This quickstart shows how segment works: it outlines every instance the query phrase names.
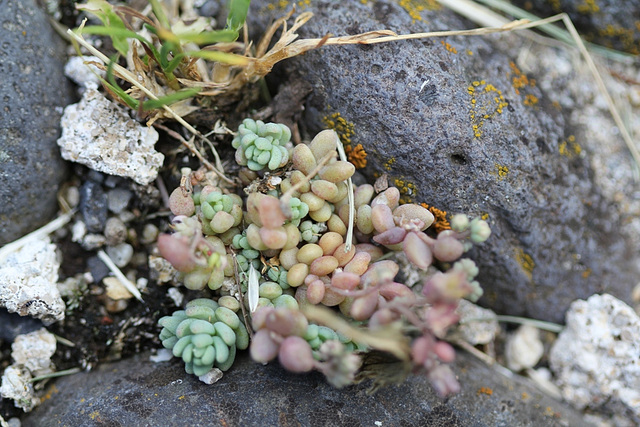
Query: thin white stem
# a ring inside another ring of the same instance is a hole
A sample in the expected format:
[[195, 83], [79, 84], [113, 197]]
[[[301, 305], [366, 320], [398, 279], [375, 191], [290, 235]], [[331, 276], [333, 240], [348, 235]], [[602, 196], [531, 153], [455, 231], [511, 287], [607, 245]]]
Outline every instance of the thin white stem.
[[[347, 253], [351, 250], [353, 239], [353, 235], [355, 212], [355, 204], [353, 184], [350, 176], [347, 180], [349, 215], [349, 220], [347, 234], [346, 233], [344, 252]], [[337, 142], [337, 149], [341, 160], [346, 162], [348, 159], [346, 154], [342, 143], [338, 137]]]
[[27, 244], [31, 242], [37, 241], [42, 239], [46, 236], [61, 228], [71, 220], [76, 211], [72, 210], [59, 216], [42, 227], [0, 248], [0, 262], [2, 262], [9, 254], [18, 250]]
[[141, 294], [134, 284], [129, 280], [115, 264], [107, 254], [103, 250], [99, 250], [97, 254], [98, 256], [106, 265], [112, 272], [114, 275], [130, 293], [136, 297], [139, 301], [144, 302], [142, 298]]

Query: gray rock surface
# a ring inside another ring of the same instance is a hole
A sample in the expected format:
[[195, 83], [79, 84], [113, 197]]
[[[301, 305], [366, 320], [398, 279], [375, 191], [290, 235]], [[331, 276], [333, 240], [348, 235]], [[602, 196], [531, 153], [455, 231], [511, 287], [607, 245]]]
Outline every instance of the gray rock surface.
[[[311, 132], [332, 125], [354, 149], [360, 143], [368, 154], [366, 175], [388, 173], [407, 201], [424, 202], [448, 212], [487, 216], [494, 233], [487, 243], [469, 254], [480, 266], [479, 280], [486, 292], [481, 302], [501, 312], [560, 322], [571, 301], [604, 291], [630, 302], [630, 291], [637, 281], [637, 265], [631, 259], [636, 248], [620, 231], [621, 223], [614, 204], [594, 181], [587, 144], [575, 136], [580, 134], [533, 80], [545, 76], [527, 76], [514, 64], [521, 45], [514, 33], [500, 36], [440, 38], [362, 46], [324, 47], [284, 63], [282, 69], [293, 79], [304, 79], [314, 87], [306, 103], [305, 121]], [[351, 2], [347, 9], [334, 2], [317, 0], [304, 10], [316, 13], [298, 32], [304, 38], [351, 34], [386, 28], [401, 33], [471, 28], [475, 26], [446, 9], [421, 11], [417, 20], [396, 1]], [[254, 2], [255, 29], [284, 12], [276, 6], [273, 13], [265, 1]]]
[[230, 371], [226, 372], [220, 381], [212, 385], [203, 384], [196, 377], [185, 373], [183, 365], [177, 361], [154, 363], [148, 361], [149, 354], [139, 355], [132, 359], [104, 365], [93, 371], [59, 379], [55, 385], [56, 392], [23, 420], [23, 427], [68, 425], [97, 426], [208, 426], [212, 425], [241, 426], [257, 425], [306, 426], [535, 426], [585, 425], [579, 414], [543, 395], [519, 378], [508, 379], [470, 356], [461, 354], [456, 368], [462, 387], [461, 393], [444, 402], [436, 397], [424, 377], [412, 376], [403, 385], [384, 388], [374, 395], [367, 395], [364, 384], [339, 391], [328, 385], [320, 375], [296, 375], [285, 372], [275, 364], [264, 366], [251, 361], [244, 352]]
[[636, 0], [627, 0], [623, 2], [616, 0], [568, 0], [538, 1], [534, 2], [523, 0], [516, 0], [512, 2], [525, 10], [536, 14], [542, 18], [564, 12], [568, 14], [585, 40], [607, 47], [630, 53], [636, 55], [640, 54], [640, 9], [640, 2]]
[[61, 159], [56, 142], [59, 132], [59, 123], [63, 107], [71, 102], [72, 89], [70, 83], [63, 73], [65, 44], [50, 26], [44, 13], [34, 0], [1, 0], [2, 24], [0, 31], [0, 73], [3, 79], [0, 89], [1, 114], [0, 119], [0, 245], [13, 240], [47, 222], [57, 210], [56, 193], [65, 173], [66, 165]]

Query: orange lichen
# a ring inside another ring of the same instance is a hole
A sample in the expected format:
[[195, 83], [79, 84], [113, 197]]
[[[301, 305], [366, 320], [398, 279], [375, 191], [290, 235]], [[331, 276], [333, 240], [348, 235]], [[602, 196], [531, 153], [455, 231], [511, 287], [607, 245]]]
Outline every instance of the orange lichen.
[[429, 206], [429, 205], [425, 203], [421, 203], [420, 205], [429, 210], [433, 214], [434, 218], [434, 222], [432, 225], [437, 233], [439, 233], [442, 231], [451, 229], [450, 223], [447, 219], [447, 212], [439, 209], [433, 206]]
[[533, 106], [537, 104], [538, 103], [538, 99], [535, 95], [531, 94], [527, 94], [525, 97], [524, 102], [525, 105], [529, 106]]
[[592, 271], [592, 269], [588, 268], [581, 273], [582, 278], [586, 279], [591, 275]]
[[441, 43], [445, 48], [448, 52], [456, 54], [458, 53], [456, 48], [452, 46], [447, 42], [443, 41], [441, 41]]
[[336, 112], [323, 117], [323, 121], [327, 128], [335, 130], [343, 145], [349, 161], [355, 165], [359, 169], [364, 168], [367, 164], [367, 154], [361, 144], [357, 144], [354, 148], [351, 144], [352, 142], [351, 138], [355, 135], [355, 125], [341, 116], [340, 112]]
[[478, 389], [477, 394], [478, 395], [484, 394], [485, 395], [490, 396], [493, 394], [493, 390], [491, 388], [487, 387], [480, 387], [482, 388]]
[[352, 145], [345, 146], [345, 151], [348, 159], [357, 169], [361, 169], [367, 166], [367, 155], [361, 143], [352, 148]]

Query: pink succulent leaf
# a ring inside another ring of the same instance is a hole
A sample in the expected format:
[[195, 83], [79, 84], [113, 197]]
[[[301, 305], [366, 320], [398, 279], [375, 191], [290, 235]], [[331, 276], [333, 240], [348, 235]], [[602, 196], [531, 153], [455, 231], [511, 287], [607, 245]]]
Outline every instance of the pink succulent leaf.
[[171, 235], [167, 234], [161, 234], [157, 240], [157, 244], [160, 255], [168, 261], [177, 270], [181, 272], [191, 272], [196, 266], [196, 262], [190, 248], [188, 241], [178, 234]]
[[384, 245], [392, 245], [400, 243], [403, 241], [407, 233], [405, 229], [401, 227], [393, 227], [373, 237], [373, 240], [378, 243]]
[[419, 268], [425, 270], [432, 264], [433, 259], [433, 255], [431, 250], [427, 244], [421, 238], [418, 233], [414, 232], [408, 233], [403, 242], [403, 250], [410, 262]]

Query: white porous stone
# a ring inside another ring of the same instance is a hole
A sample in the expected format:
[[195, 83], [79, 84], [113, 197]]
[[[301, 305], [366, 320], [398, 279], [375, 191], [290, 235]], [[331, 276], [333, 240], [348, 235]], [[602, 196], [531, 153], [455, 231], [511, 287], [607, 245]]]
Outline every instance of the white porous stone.
[[103, 64], [103, 61], [94, 56], [74, 56], [69, 59], [66, 64], [64, 70], [65, 75], [72, 80], [78, 85], [85, 88], [97, 88], [100, 83], [99, 75], [103, 77], [106, 75], [105, 71], [98, 68], [96, 66], [88, 63], [93, 62]]
[[209, 372], [204, 375], [198, 377], [198, 379], [206, 384], [211, 385], [215, 383], [220, 380], [223, 376], [223, 372], [220, 369], [216, 368], [212, 368]]
[[464, 340], [472, 345], [487, 344], [493, 341], [500, 330], [496, 314], [491, 310], [482, 308], [472, 302], [465, 300], [461, 300], [456, 311], [460, 316], [460, 320], [458, 330]]
[[87, 89], [80, 102], [66, 107], [61, 121], [62, 135], [57, 141], [64, 159], [80, 163], [100, 172], [130, 178], [139, 184], [146, 185], [156, 179], [158, 170], [163, 164], [164, 155], [154, 150], [154, 146], [158, 139], [158, 134], [153, 128], [143, 126], [131, 118], [114, 103], [110, 101], [95, 89]]
[[172, 287], [168, 289], [168, 294], [170, 298], [171, 298], [176, 306], [179, 307], [181, 306], [184, 299], [184, 295], [176, 288]]
[[39, 318], [48, 323], [64, 319], [65, 306], [57, 287], [59, 263], [56, 254], [56, 247], [47, 237], [42, 240], [31, 242], [19, 250], [9, 255], [0, 265], [0, 306], [6, 307], [9, 312], [16, 312], [22, 316], [28, 315], [34, 317]]
[[610, 413], [622, 414], [636, 425], [640, 425], [640, 317], [625, 303], [608, 294], [591, 296], [587, 301], [579, 300], [573, 302], [567, 314], [567, 325], [552, 347], [550, 355], [550, 365], [557, 378], [556, 382], [562, 391], [563, 397], [581, 409], [587, 407]]
[[26, 367], [17, 365], [11, 365], [5, 369], [2, 378], [0, 388], [0, 394], [3, 398], [12, 399], [16, 407], [21, 408], [26, 412], [30, 411], [41, 402], [35, 394], [33, 385], [30, 381], [32, 377], [29, 371]]
[[54, 335], [49, 332], [44, 328], [27, 334], [18, 335], [12, 344], [12, 357], [16, 364], [23, 365], [30, 371], [33, 376], [38, 376], [53, 372], [53, 366], [51, 360], [51, 356], [56, 352], [56, 340]]
[[529, 325], [522, 325], [516, 331], [508, 337], [505, 350], [505, 356], [508, 367], [514, 371], [519, 371], [524, 369], [533, 368], [540, 360], [544, 352], [544, 346], [540, 338], [540, 334], [538, 329]]

